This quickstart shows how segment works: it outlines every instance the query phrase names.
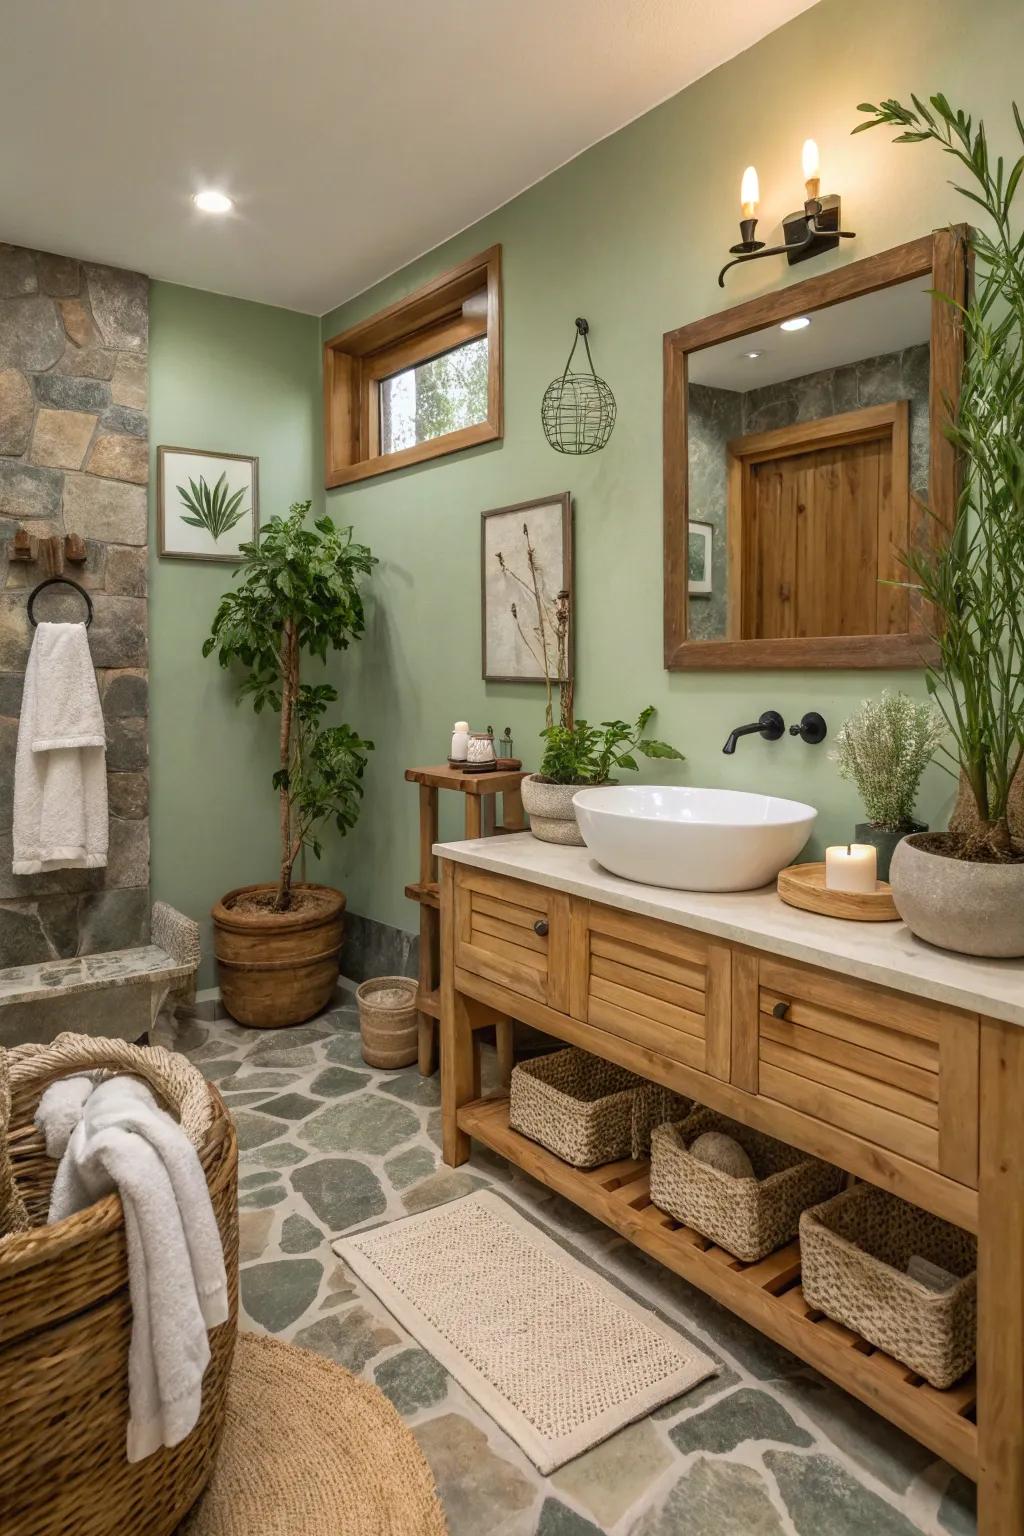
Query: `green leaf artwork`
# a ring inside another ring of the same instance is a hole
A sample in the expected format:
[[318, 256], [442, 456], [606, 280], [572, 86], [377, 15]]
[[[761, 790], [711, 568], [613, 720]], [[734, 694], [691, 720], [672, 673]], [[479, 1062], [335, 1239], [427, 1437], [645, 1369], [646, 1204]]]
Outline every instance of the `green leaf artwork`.
[[189, 491], [179, 484], [177, 488], [182, 504], [192, 515], [181, 515], [181, 521], [190, 526], [204, 528], [216, 542], [222, 534], [232, 530], [250, 510], [242, 505], [247, 491], [244, 486], [234, 493], [230, 493], [225, 470], [211, 489], [204, 476], [200, 476], [198, 483], [189, 477]]

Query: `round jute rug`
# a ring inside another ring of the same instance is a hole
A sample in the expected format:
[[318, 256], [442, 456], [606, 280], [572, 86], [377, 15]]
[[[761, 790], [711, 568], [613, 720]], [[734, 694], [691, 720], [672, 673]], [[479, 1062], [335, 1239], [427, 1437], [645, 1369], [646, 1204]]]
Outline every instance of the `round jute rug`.
[[392, 1404], [378, 1389], [322, 1357], [269, 1337], [241, 1332], [238, 1338], [228, 1393], [226, 1427], [216, 1467], [205, 1494], [177, 1536], [445, 1536], [446, 1525], [426, 1461]]

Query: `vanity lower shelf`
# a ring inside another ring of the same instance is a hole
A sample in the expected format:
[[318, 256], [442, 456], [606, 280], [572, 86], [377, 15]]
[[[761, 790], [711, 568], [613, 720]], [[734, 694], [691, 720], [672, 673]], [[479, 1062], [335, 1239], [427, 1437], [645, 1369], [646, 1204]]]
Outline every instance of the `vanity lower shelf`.
[[976, 1380], [974, 1371], [946, 1391], [935, 1390], [908, 1369], [855, 1334], [809, 1308], [800, 1289], [800, 1246], [795, 1242], [754, 1265], [742, 1262], [656, 1208], [650, 1200], [648, 1162], [627, 1160], [584, 1171], [571, 1166], [510, 1128], [507, 1098], [471, 1101], [458, 1110], [459, 1128], [608, 1225], [649, 1255], [723, 1304], [972, 1478], [977, 1478]]

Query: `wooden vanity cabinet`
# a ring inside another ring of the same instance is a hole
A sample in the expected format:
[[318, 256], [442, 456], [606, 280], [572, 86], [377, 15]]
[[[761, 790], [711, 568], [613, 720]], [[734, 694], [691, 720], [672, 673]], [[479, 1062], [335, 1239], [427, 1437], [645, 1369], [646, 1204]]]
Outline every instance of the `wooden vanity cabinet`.
[[[1024, 1536], [1024, 1026], [848, 975], [561, 890], [447, 858], [441, 849], [443, 1142], [446, 1163], [463, 1162], [476, 1138], [569, 1198], [788, 1348], [979, 1482], [980, 1536]], [[476, 1030], [511, 1017], [606, 1058], [807, 1151], [979, 1234], [979, 1339], [977, 1371], [941, 1393], [857, 1336], [815, 1313], [802, 1298], [798, 1242], [754, 1266], [741, 1263], [657, 1209], [650, 1200], [647, 1163], [633, 1160], [583, 1172], [510, 1130], [506, 1099], [481, 1097]], [[1022, 982], [1015, 971], [1006, 981], [1008, 1001]]]

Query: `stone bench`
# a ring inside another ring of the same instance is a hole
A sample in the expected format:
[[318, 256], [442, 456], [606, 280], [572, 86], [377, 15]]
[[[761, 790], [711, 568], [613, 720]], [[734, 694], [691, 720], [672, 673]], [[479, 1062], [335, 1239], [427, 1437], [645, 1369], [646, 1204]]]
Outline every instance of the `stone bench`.
[[200, 956], [198, 924], [161, 901], [152, 910], [150, 945], [0, 969], [0, 1045], [9, 1046], [29, 1042], [47, 1043], [64, 1030], [134, 1040], [155, 1029], [161, 1017], [194, 1000], [196, 975]]

